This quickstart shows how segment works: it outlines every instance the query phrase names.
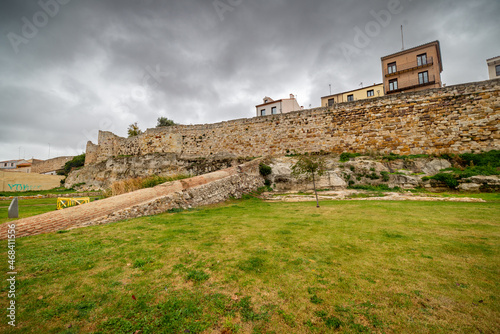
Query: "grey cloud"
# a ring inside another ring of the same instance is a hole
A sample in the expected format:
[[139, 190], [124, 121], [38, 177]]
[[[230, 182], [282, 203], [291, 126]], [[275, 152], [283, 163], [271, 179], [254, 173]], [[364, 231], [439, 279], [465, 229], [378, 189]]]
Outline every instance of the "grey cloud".
[[[380, 57], [401, 49], [400, 24], [405, 25], [405, 44], [409, 47], [438, 39], [441, 43], [444, 65], [443, 79], [448, 84], [487, 79], [485, 59], [500, 54], [497, 46], [499, 3], [493, 0], [459, 1], [401, 0], [402, 12], [391, 17], [390, 23], [347, 61], [339, 44], [344, 43], [352, 45], [356, 27], [364, 29], [366, 24], [375, 20], [371, 11], [379, 12], [386, 9], [391, 0], [361, 1], [338, 1], [244, 0], [231, 11], [225, 12], [222, 22], [211, 1], [109, 0], [72, 1], [59, 7], [59, 12], [26, 44], [21, 44], [16, 55], [6, 36], [10, 32], [21, 34], [23, 16], [30, 19], [41, 8], [35, 1], [7, 0], [0, 3], [0, 59], [3, 65], [0, 69], [0, 161], [17, 157], [19, 146], [25, 146], [35, 157], [47, 158], [47, 143], [51, 143], [51, 151], [61, 155], [74, 154], [83, 148], [86, 140], [96, 140], [98, 129], [111, 130], [125, 137], [128, 124], [137, 121], [142, 128], [155, 126], [157, 117], [166, 116], [183, 124], [212, 122], [254, 116], [255, 108], [265, 94], [278, 99], [292, 93], [299, 94], [299, 103], [318, 107], [320, 97], [329, 93], [329, 83], [334, 92], [357, 88], [361, 81], [366, 85], [381, 81]], [[157, 67], [164, 73], [159, 81], [150, 80], [144, 85], [147, 68]]]

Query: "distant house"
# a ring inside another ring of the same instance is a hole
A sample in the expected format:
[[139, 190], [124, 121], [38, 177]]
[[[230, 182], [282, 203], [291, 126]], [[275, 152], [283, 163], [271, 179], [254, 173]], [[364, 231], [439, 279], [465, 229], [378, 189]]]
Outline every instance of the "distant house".
[[384, 96], [384, 91], [383, 84], [381, 83], [379, 84], [375, 84], [371, 86], [345, 92], [335, 94], [322, 97], [321, 100], [321, 106], [325, 107], [329, 107], [335, 104], [335, 103], [339, 103], [359, 100], [372, 98], [382, 96]]
[[31, 160], [10, 160], [6, 161], [1, 161], [0, 164], [0, 169], [4, 169], [6, 171], [24, 172], [29, 173], [31, 172], [31, 168], [32, 162]]
[[294, 95], [290, 93], [290, 98], [286, 99], [274, 100], [269, 97], [265, 97], [262, 104], [256, 105], [256, 116], [262, 116], [287, 113], [294, 111], [301, 110], [302, 108], [298, 103]]
[[498, 56], [493, 58], [487, 59], [488, 71], [489, 75], [489, 79], [493, 79], [500, 78], [500, 56]]
[[443, 70], [439, 40], [432, 42], [398, 52], [381, 58], [384, 83], [384, 91], [386, 95], [395, 93], [417, 91], [432, 88], [438, 88], [442, 86], [441, 78], [440, 74]]
[[18, 162], [23, 161], [21, 160], [9, 160], [5, 161], [0, 161], [0, 169], [16, 169], [17, 167]]

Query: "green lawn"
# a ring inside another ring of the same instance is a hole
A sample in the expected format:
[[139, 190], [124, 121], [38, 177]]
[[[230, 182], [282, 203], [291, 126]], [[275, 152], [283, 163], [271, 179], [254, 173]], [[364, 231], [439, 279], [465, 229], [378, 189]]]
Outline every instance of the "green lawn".
[[[245, 199], [207, 208], [142, 218], [106, 225], [17, 239], [17, 259], [18, 325], [15, 331], [8, 328], [5, 315], [0, 325], [0, 332], [11, 333], [333, 333], [500, 333], [500, 201], [492, 194], [493, 201], [485, 203], [355, 201], [324, 201], [318, 210], [314, 202], [298, 203], [268, 203], [255, 199]], [[1, 243], [2, 272], [7, 272], [6, 241]], [[5, 282], [0, 294], [3, 309], [7, 304], [7, 286]]]
[[[45, 199], [34, 199], [24, 200], [22, 199], [18, 200], [19, 208], [19, 219], [41, 214], [52, 211], [56, 211], [56, 206], [57, 198], [49, 198]], [[12, 202], [7, 200], [2, 200], [0, 203], [0, 224], [3, 223], [14, 220], [8, 218], [8, 208]]]
[[[47, 198], [43, 199], [19, 199], [19, 219], [26, 218], [32, 216], [37, 215], [56, 210], [57, 198]], [[0, 224], [11, 221], [15, 220], [17, 219], [8, 219], [8, 208], [12, 202], [8, 200], [0, 200]], [[91, 202], [92, 201], [100, 197], [90, 197]]]

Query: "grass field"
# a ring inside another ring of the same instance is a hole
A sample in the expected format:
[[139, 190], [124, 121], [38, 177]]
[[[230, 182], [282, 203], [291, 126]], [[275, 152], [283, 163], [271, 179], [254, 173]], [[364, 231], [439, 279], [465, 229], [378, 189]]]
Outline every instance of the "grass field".
[[[43, 199], [18, 199], [19, 209], [19, 219], [26, 218], [32, 216], [37, 215], [56, 210], [57, 198], [47, 198]], [[0, 203], [0, 224], [11, 221], [16, 219], [8, 219], [8, 209], [12, 201], [2, 200]], [[93, 201], [101, 196], [97, 197], [90, 197], [90, 201]]]
[[[318, 210], [314, 202], [296, 203], [268, 203], [252, 198], [201, 209], [141, 218], [100, 226], [17, 239], [17, 327], [15, 331], [8, 328], [5, 315], [0, 325], [0, 332], [11, 333], [343, 333], [500, 333], [500, 195], [487, 195], [487, 203], [357, 201], [324, 201]], [[7, 272], [6, 241], [1, 243], [2, 272]], [[7, 304], [7, 286], [4, 282], [0, 294], [3, 309]]]

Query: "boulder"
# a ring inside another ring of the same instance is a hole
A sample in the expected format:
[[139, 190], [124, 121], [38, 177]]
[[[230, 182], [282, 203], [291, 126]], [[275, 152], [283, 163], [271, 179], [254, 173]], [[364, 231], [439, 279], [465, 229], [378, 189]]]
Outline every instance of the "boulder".
[[450, 162], [444, 159], [435, 159], [425, 164], [421, 171], [428, 175], [433, 175], [437, 174], [440, 170], [444, 169], [449, 168], [452, 166]]

